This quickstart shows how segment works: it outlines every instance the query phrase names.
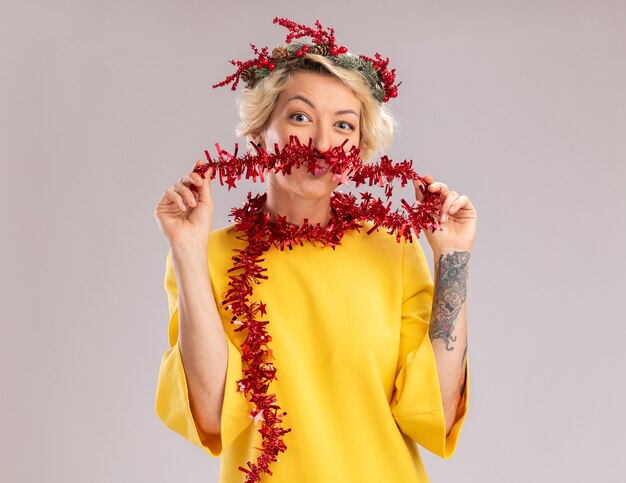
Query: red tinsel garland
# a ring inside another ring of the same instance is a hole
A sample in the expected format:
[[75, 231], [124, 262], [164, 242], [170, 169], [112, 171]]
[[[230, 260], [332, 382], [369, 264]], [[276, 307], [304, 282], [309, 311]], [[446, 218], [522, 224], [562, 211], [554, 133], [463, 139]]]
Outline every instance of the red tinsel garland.
[[[317, 224], [313, 227], [306, 218], [301, 226], [288, 222], [285, 216], [277, 215], [277, 221], [270, 221], [271, 213], [264, 212], [267, 193], [252, 196], [249, 191], [244, 207], [232, 209], [236, 229], [244, 234], [238, 237], [247, 242], [247, 246], [232, 257], [234, 264], [229, 270], [229, 289], [222, 303], [234, 314], [230, 323], [240, 325], [235, 332], [247, 329], [248, 333], [242, 345], [242, 360], [249, 367], [243, 369], [245, 377], [237, 381], [237, 390], [243, 392], [255, 406], [250, 415], [255, 425], [261, 420], [262, 449], [256, 463], [247, 462], [248, 468], [238, 467], [246, 476], [245, 483], [258, 482], [262, 472], [272, 475], [269, 464], [278, 460], [278, 454], [286, 449], [282, 436], [292, 430], [281, 428], [282, 418], [286, 415], [276, 403], [275, 394], [267, 394], [270, 384], [276, 377], [276, 369], [269, 359], [274, 357], [267, 344], [273, 339], [265, 330], [269, 321], [257, 319], [266, 315], [266, 303], [249, 301], [254, 285], [267, 278], [261, 265], [263, 254], [273, 245], [283, 250], [308, 241], [335, 249], [346, 231], [362, 228], [361, 221], [370, 220], [375, 224], [367, 233], [369, 235], [380, 227], [387, 228], [389, 234], [396, 233], [396, 241], [412, 241], [411, 228], [418, 237], [421, 230], [438, 228], [439, 195], [428, 191], [427, 184], [411, 167], [411, 160], [394, 164], [384, 155], [378, 164], [364, 164], [359, 155], [359, 148], [353, 147], [348, 151], [343, 150], [346, 142], [323, 153], [312, 147], [312, 140], [306, 145], [300, 143], [296, 136], [291, 136], [288, 144], [282, 148], [276, 145], [274, 154], [254, 145], [259, 154], [237, 155], [238, 149], [236, 144], [234, 154], [223, 151], [217, 143], [218, 159], [214, 161], [206, 150], [207, 163], [194, 169], [204, 178], [207, 170], [213, 168], [211, 178], [218, 177], [221, 185], [226, 181], [229, 191], [245, 172], [246, 178], [264, 181], [263, 170], [267, 169], [277, 173], [290, 174], [292, 168], [305, 164], [310, 173], [318, 166], [318, 158], [324, 158], [335, 178], [346, 184], [348, 180], [355, 181], [357, 189], [360, 184], [379, 185], [385, 188], [386, 201], [373, 197], [367, 192], [360, 192], [362, 201], [357, 204], [355, 196], [334, 191], [330, 199], [331, 218], [326, 227]], [[405, 211], [391, 211], [392, 182], [399, 178], [402, 187], [411, 179], [419, 179], [423, 184], [420, 189], [424, 196], [423, 200], [412, 205], [401, 199]]]

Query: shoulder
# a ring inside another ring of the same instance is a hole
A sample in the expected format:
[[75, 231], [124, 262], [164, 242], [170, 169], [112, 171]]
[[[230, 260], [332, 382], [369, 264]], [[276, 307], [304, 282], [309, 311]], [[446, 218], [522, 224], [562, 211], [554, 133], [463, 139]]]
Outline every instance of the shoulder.
[[240, 238], [241, 233], [236, 230], [234, 222], [230, 224], [212, 231], [209, 237], [209, 253], [214, 252], [218, 252], [231, 251], [235, 248], [243, 248], [245, 244]]
[[359, 250], [362, 251], [363, 256], [380, 258], [385, 256], [402, 265], [414, 266], [419, 265], [423, 267], [427, 266], [426, 256], [421, 241], [421, 237], [418, 237], [416, 232], [412, 229], [412, 237], [411, 241], [407, 240], [401, 236], [398, 238], [395, 233], [390, 234], [386, 228], [379, 227], [369, 234], [366, 233], [374, 227], [374, 223], [368, 220], [362, 223], [363, 227], [357, 237]]
[[[370, 253], [379, 255], [386, 253], [397, 255], [401, 255], [407, 242], [401, 237], [398, 239], [395, 234], [390, 234], [386, 228], [382, 227], [375, 227], [374, 221], [366, 220], [361, 222], [362, 227], [353, 235], [360, 248]], [[416, 241], [414, 236], [414, 242]]]
[[212, 231], [209, 237], [208, 244], [208, 251], [209, 258], [225, 258], [230, 259], [235, 250], [242, 250], [246, 248], [247, 243], [244, 239], [246, 234], [236, 229], [236, 223], [231, 223], [223, 227], [219, 228]]
[[233, 265], [233, 258], [236, 254], [235, 249], [245, 249], [246, 243], [239, 238], [243, 234], [235, 229], [235, 223], [231, 224], [214, 230], [210, 233], [207, 250], [207, 261], [212, 283], [215, 289], [224, 290], [228, 281], [228, 271]]

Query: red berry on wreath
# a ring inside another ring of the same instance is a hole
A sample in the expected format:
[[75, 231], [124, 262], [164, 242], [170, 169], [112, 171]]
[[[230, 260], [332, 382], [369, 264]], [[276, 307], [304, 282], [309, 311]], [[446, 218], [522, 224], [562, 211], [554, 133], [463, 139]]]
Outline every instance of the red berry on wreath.
[[274, 70], [275, 68], [275, 64], [270, 62], [267, 66], [268, 69], [270, 70]]
[[261, 57], [260, 62], [260, 63], [262, 66], [266, 66], [268, 63], [269, 62], [267, 58], [265, 57]]
[[302, 57], [304, 54], [305, 53], [301, 50], [297, 50], [295, 53], [296, 56], [298, 57]]
[[303, 45], [301, 48], [301, 49], [303, 52], [307, 52], [309, 51], [309, 47], [307, 45]]
[[398, 94], [396, 89], [394, 89], [390, 92], [390, 96], [393, 98], [396, 98]]
[[338, 53], [338, 48], [334, 46], [332, 47], [331, 47], [330, 51], [331, 55], [337, 55]]
[[340, 54], [345, 54], [348, 50], [346, 46], [340, 46], [338, 50]]
[[383, 102], [387, 102], [389, 101], [389, 97], [388, 96], [384, 96], [383, 98]]

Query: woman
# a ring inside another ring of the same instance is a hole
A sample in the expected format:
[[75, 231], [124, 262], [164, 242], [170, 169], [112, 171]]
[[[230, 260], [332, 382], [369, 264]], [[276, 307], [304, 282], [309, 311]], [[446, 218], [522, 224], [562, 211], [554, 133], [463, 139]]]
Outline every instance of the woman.
[[[359, 482], [428, 482], [416, 442], [446, 459], [453, 455], [467, 412], [469, 393], [466, 333], [466, 282], [469, 256], [475, 235], [476, 211], [469, 200], [426, 175], [427, 189], [441, 197], [441, 231], [424, 231], [436, 259], [434, 284], [420, 243], [397, 243], [394, 237], [382, 231], [350, 230], [333, 251], [309, 243], [284, 251], [271, 246], [263, 259], [268, 279], [254, 288], [254, 299], [267, 303], [265, 319], [269, 320], [270, 353], [278, 375], [269, 388], [284, 411], [286, 453], [271, 465], [272, 476], [264, 475], [260, 481]], [[157, 389], [156, 412], [167, 426], [215, 457], [221, 456], [220, 482], [243, 481], [242, 467], [259, 455], [263, 415], [252, 417], [255, 407], [236, 386], [243, 374], [242, 351], [245, 334], [237, 330], [228, 307], [221, 303], [228, 288], [232, 254], [246, 246], [232, 225], [212, 232], [213, 209], [210, 179], [195, 172], [201, 161], [163, 194], [154, 213], [169, 244], [165, 280], [170, 312], [169, 349], [163, 356]], [[391, 140], [393, 121], [360, 73], [340, 67], [326, 55], [306, 53], [276, 69], [245, 92], [240, 102], [239, 135], [246, 136], [265, 149], [288, 144], [290, 134], [311, 142], [321, 153], [339, 145], [359, 147], [365, 161]], [[280, 215], [293, 224], [327, 225], [332, 222], [331, 196], [341, 181], [325, 166], [310, 173], [303, 164], [288, 175], [266, 172], [267, 186], [263, 210], [274, 223]], [[416, 199], [424, 198], [416, 180]]]

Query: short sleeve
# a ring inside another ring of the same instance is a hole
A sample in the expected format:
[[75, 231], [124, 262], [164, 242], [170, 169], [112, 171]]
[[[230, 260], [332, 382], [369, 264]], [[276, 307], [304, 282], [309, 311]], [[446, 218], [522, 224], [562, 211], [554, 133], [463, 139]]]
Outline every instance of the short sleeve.
[[402, 313], [399, 358], [391, 407], [394, 418], [401, 431], [419, 444], [433, 453], [447, 459], [451, 458], [456, 448], [461, 430], [467, 415], [469, 395], [469, 358], [466, 365], [466, 381], [463, 395], [457, 410], [456, 421], [446, 438], [446, 433], [444, 413], [435, 355], [428, 332], [433, 301], [434, 285], [424, 252], [419, 242], [415, 240], [411, 243], [406, 241], [403, 251], [403, 290]]
[[228, 358], [225, 391], [221, 419], [221, 431], [219, 435], [207, 434], [200, 438], [201, 432], [196, 424], [191, 411], [186, 377], [178, 342], [178, 294], [171, 257], [171, 252], [167, 254], [164, 285], [167, 293], [170, 317], [169, 328], [169, 348], [162, 357], [158, 379], [155, 406], [157, 415], [166, 426], [194, 444], [202, 448], [213, 457], [219, 457], [223, 450], [236, 440], [252, 421], [250, 415], [252, 407], [245, 397], [244, 393], [236, 390], [236, 381], [243, 377], [241, 357], [241, 353], [227, 336]]

